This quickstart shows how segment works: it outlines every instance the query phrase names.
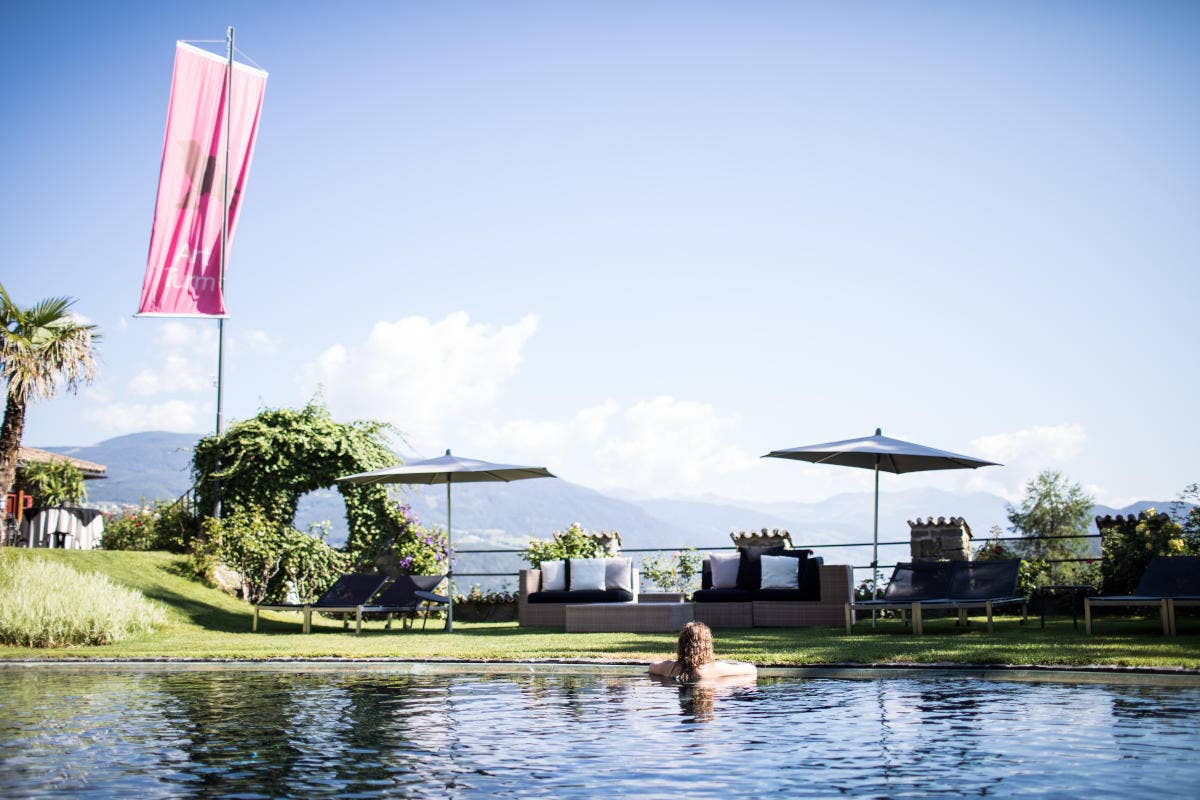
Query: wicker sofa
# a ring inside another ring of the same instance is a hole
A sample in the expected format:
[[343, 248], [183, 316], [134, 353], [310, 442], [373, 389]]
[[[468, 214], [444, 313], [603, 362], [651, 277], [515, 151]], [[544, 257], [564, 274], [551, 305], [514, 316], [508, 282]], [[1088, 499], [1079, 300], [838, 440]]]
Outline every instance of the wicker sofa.
[[[852, 600], [853, 570], [850, 565], [825, 565], [822, 558], [808, 558], [812, 551], [785, 551], [799, 560], [796, 590], [765, 590], [754, 588], [758, 583], [757, 572], [744, 555], [739, 572], [739, 588], [713, 589], [710, 569], [706, 558], [702, 574], [702, 589], [693, 594], [694, 618], [714, 628], [751, 627], [794, 627], [840, 625], [844, 623], [844, 606]], [[760, 551], [765, 554], [781, 554], [777, 548]]]
[[566, 606], [591, 603], [638, 602], [640, 574], [635, 567], [631, 571], [632, 592], [610, 589], [603, 591], [543, 591], [541, 587], [541, 569], [524, 569], [519, 572], [518, 598], [518, 621], [520, 626], [566, 627]]

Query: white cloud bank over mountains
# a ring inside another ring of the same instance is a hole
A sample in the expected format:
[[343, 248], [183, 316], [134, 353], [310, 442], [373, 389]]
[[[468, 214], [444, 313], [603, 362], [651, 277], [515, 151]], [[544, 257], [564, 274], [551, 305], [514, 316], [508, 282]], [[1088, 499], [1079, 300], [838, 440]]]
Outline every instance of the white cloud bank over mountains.
[[[375, 322], [363, 340], [333, 343], [301, 365], [292, 389], [272, 396], [260, 390], [267, 405], [296, 405], [321, 388], [334, 414], [341, 419], [370, 418], [390, 421], [406, 434], [417, 453], [435, 454], [450, 441], [464, 455], [546, 465], [565, 478], [598, 488], [658, 496], [692, 496], [708, 493], [751, 499], [819, 499], [833, 493], [869, 488], [870, 474], [864, 471], [796, 464], [767, 464], [746, 447], [740, 415], [699, 400], [662, 395], [621, 403], [609, 398], [556, 418], [499, 418], [497, 401], [505, 392], [520, 393], [519, 375], [527, 345], [539, 330], [539, 318], [532, 313], [504, 326], [473, 321], [462, 310], [435, 321], [419, 315]], [[89, 392], [88, 418], [108, 435], [149, 429], [188, 432], [207, 430], [212, 417], [216, 343], [214, 326], [164, 322], [147, 347], [146, 365], [129, 377], [119, 392], [102, 384]], [[989, 491], [1011, 500], [1019, 499], [1026, 481], [1041, 468], [1067, 465], [1082, 453], [1088, 437], [1079, 423], [1062, 423], [982, 436], [968, 443], [967, 453], [1003, 463], [1006, 467], [888, 478], [885, 490], [932, 484], [948, 488]], [[246, 356], [272, 357], [279, 346], [266, 332], [252, 330], [230, 340], [230, 350]], [[1103, 501], [1113, 500], [1099, 487], [1090, 487]]]
[[435, 448], [446, 436], [446, 428], [460, 418], [486, 411], [494, 404], [503, 384], [512, 379], [523, 359], [522, 350], [539, 325], [536, 315], [529, 314], [513, 325], [498, 327], [471, 322], [467, 313], [458, 311], [435, 323], [420, 315], [375, 323], [365, 340], [357, 343], [331, 345], [305, 366], [301, 383], [306, 396], [321, 386], [333, 411], [340, 416], [383, 419], [393, 422], [420, 448]]

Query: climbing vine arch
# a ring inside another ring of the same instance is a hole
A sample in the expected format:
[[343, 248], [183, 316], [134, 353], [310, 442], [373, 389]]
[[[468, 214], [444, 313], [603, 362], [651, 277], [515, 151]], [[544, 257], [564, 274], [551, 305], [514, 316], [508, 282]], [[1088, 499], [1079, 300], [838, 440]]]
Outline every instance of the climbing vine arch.
[[301, 409], [265, 409], [253, 418], [233, 424], [223, 436], [204, 437], [195, 447], [192, 466], [198, 508], [207, 514], [215, 507], [218, 485], [223, 512], [258, 507], [275, 521], [292, 526], [300, 498], [310, 491], [336, 486], [344, 500], [349, 531], [346, 550], [355, 562], [366, 565], [383, 552], [409, 552], [419, 547], [419, 529], [388, 497], [386, 487], [379, 485], [338, 485], [336, 477], [391, 466], [397, 460], [387, 447], [385, 437], [391, 426], [377, 421], [336, 422], [320, 400], [314, 399]]

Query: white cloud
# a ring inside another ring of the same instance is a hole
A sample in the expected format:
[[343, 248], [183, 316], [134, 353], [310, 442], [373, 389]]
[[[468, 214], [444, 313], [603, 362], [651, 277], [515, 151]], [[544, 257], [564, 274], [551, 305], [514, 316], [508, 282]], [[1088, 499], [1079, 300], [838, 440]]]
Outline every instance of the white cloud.
[[488, 409], [494, 404], [502, 385], [516, 374], [525, 344], [537, 329], [537, 316], [529, 314], [513, 325], [498, 327], [471, 322], [468, 313], [456, 311], [437, 323], [419, 316], [376, 322], [365, 340], [355, 344], [334, 344], [304, 367], [302, 382], [309, 393], [322, 384], [328, 403], [340, 416], [363, 416], [391, 420], [418, 443], [435, 444], [441, 437], [444, 424], [465, 414]]
[[993, 492], [1014, 502], [1022, 496], [1025, 484], [1042, 469], [1063, 467], [1082, 452], [1087, 436], [1083, 426], [1077, 423], [1064, 423], [1051, 426], [1037, 426], [1016, 431], [980, 437], [970, 443], [970, 454], [1004, 464], [1003, 468], [983, 468], [972, 472], [964, 481], [966, 489]]
[[274, 337], [267, 332], [260, 329], [250, 329], [241, 335], [234, 337], [233, 342], [236, 347], [243, 348], [248, 352], [261, 354], [269, 356], [274, 355], [278, 352], [279, 339]]
[[142, 368], [127, 382], [127, 390], [137, 397], [151, 397], [157, 395], [194, 393], [211, 389], [215, 378], [216, 360], [216, 329], [210, 325], [203, 326], [175, 321], [161, 323], [148, 356], [149, 365]]
[[468, 430], [467, 437], [473, 446], [497, 457], [542, 465], [578, 464], [582, 452], [592, 450], [605, 433], [611, 418], [619, 412], [618, 404], [610, 399], [604, 403], [580, 410], [570, 420], [512, 420], [499, 425], [479, 424]]
[[744, 471], [757, 462], [753, 455], [729, 442], [740, 422], [736, 416], [721, 417], [711, 405], [664, 396], [638, 402], [624, 409], [612, 401], [580, 410], [566, 421], [515, 420], [494, 426], [480, 426], [470, 434], [471, 443], [509, 458], [550, 466], [575, 481], [601, 488], [624, 488], [659, 496], [708, 490], [727, 476]]
[[177, 399], [173, 399], [158, 403], [125, 403], [117, 402], [94, 406], [85, 411], [85, 418], [98, 429], [110, 435], [152, 430], [192, 433], [205, 427], [202, 417], [211, 408], [199, 403]]
[[710, 404], [663, 396], [636, 403], [622, 414], [623, 430], [603, 443], [596, 455], [606, 485], [637, 487], [657, 487], [665, 493], [694, 490], [708, 480], [745, 469], [757, 461], [750, 453], [724, 441], [725, 436], [736, 429], [737, 417], [720, 417]]

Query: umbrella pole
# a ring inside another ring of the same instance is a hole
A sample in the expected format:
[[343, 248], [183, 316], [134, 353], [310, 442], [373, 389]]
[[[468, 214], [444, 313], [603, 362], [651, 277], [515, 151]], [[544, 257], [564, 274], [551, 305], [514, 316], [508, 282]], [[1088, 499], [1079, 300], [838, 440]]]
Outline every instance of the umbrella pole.
[[[874, 510], [873, 549], [872, 564], [872, 600], [878, 599], [877, 585], [878, 577], [878, 533], [879, 511], [879, 456], [876, 456], [874, 468], [875, 486]], [[876, 617], [876, 610], [872, 609], [872, 626], [875, 627]]]
[[445, 631], [453, 632], [453, 613], [454, 591], [452, 533], [451, 498], [451, 478], [448, 474], [447, 480], [447, 559], [448, 595], [449, 599]]

